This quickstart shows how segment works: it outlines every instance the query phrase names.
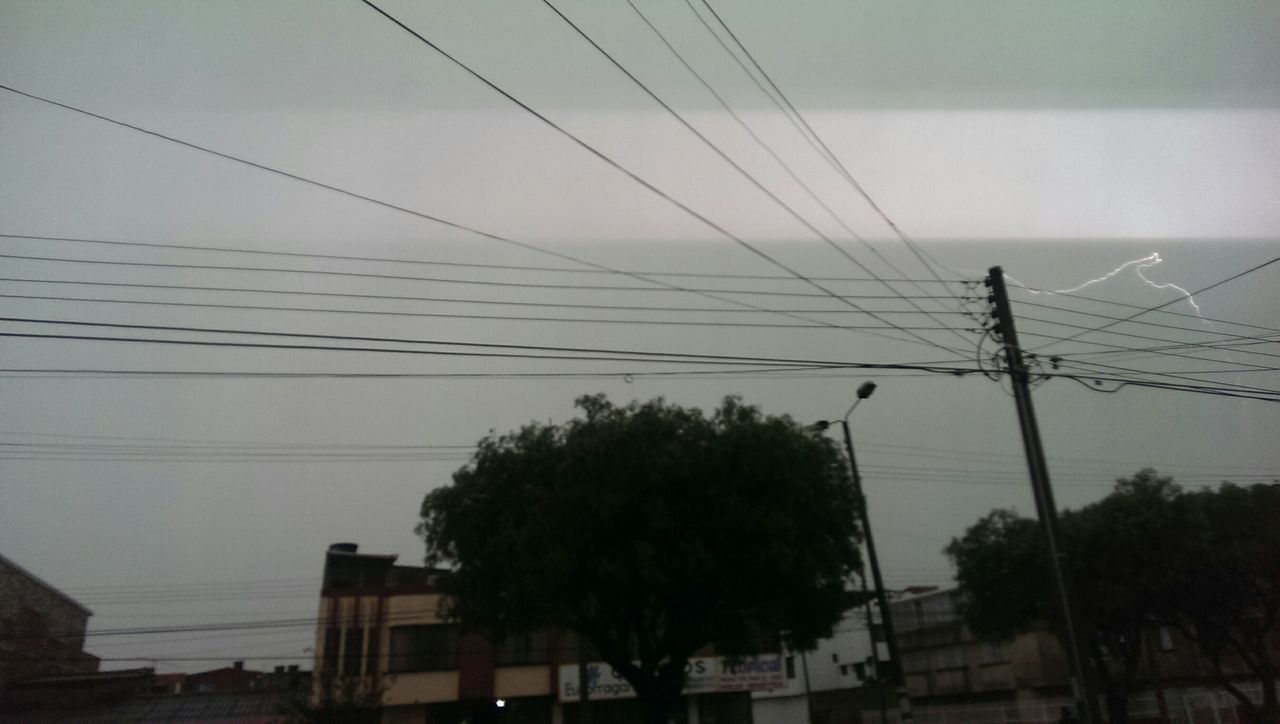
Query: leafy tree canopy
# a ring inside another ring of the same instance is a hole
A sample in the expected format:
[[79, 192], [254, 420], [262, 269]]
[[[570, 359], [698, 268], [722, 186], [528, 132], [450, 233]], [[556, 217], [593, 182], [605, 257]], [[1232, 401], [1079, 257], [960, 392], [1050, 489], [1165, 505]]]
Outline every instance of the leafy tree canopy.
[[[1198, 642], [1216, 664], [1223, 653], [1237, 656], [1266, 682], [1274, 680], [1276, 670], [1264, 643], [1280, 626], [1280, 486], [1259, 485], [1246, 488], [1230, 485], [1188, 493], [1149, 468], [1120, 481], [1105, 499], [1060, 516], [1061, 540], [1069, 561], [1068, 576], [1092, 667], [1106, 689], [1113, 720], [1123, 719], [1127, 696], [1140, 664], [1144, 637], [1154, 625], [1174, 625]], [[1047, 571], [1047, 553], [1038, 522], [1007, 510], [995, 510], [980, 520], [945, 549], [956, 567], [967, 622], [978, 635], [1003, 637], [1057, 618], [1054, 590]], [[1274, 687], [1262, 708], [1274, 707]]]
[[855, 496], [844, 461], [831, 441], [785, 417], [769, 416], [731, 396], [712, 415], [655, 400], [618, 407], [599, 394], [576, 400], [584, 415], [563, 425], [531, 424], [515, 432], [485, 438], [471, 462], [453, 475], [453, 483], [427, 494], [418, 531], [426, 541], [428, 563], [450, 565], [448, 614], [468, 626], [498, 635], [551, 623], [582, 633], [633, 686], [643, 703], [678, 697], [688, 657], [709, 643], [725, 654], [751, 654], [762, 633], [781, 633], [789, 644], [804, 649], [829, 633], [847, 605], [846, 582], [859, 567]]
[[[1190, 520], [1186, 537], [1178, 548], [1177, 568], [1184, 574], [1174, 579], [1166, 594], [1165, 618], [1202, 649], [1219, 675], [1222, 683], [1254, 720], [1280, 724], [1280, 694], [1276, 681], [1280, 674], [1280, 658], [1275, 654], [1280, 644], [1280, 484], [1241, 486], [1228, 483], [1215, 490], [1202, 490], [1186, 495], [1184, 501]], [[1264, 685], [1261, 706], [1255, 705], [1223, 672], [1224, 657], [1242, 662]]]

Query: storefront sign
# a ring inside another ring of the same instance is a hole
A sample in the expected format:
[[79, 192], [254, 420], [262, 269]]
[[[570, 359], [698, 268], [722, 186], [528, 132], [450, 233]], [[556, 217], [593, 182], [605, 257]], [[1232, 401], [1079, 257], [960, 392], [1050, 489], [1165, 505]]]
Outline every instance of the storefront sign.
[[[786, 683], [781, 655], [764, 655], [736, 659], [722, 658], [692, 658], [687, 665], [684, 693], [691, 694], [742, 691], [764, 691], [783, 687]], [[588, 699], [595, 700], [634, 698], [635, 694], [631, 686], [608, 665], [600, 662], [592, 662], [587, 665]], [[559, 668], [559, 701], [564, 702], [576, 702], [580, 699], [578, 666], [564, 665]]]

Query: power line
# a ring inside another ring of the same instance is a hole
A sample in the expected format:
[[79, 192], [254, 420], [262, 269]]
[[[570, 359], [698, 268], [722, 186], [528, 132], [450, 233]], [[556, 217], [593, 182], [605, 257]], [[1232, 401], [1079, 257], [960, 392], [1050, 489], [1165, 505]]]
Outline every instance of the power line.
[[[769, 366], [783, 364], [850, 369], [872, 368], [891, 369], [920, 369], [959, 375], [968, 374], [972, 369], [918, 365], [850, 363], [687, 353], [635, 352], [640, 357], [617, 357], [558, 355], [479, 351], [468, 351], [260, 343], [121, 337], [3, 332], [0, 337], [159, 344], [237, 348], [381, 353], [448, 356], [621, 362], [686, 363], [694, 359], [735, 366]], [[1090, 371], [1086, 375], [1066, 373], [1037, 373], [1041, 378], [1063, 377], [1082, 382], [1086, 380], [1122, 382], [1116, 389], [1130, 385], [1161, 389], [1280, 402], [1276, 391], [1239, 385], [1193, 385], [1139, 381], [1123, 375], [1101, 375]], [[398, 340], [394, 338], [367, 338], [239, 330], [229, 330], [153, 325], [130, 325], [49, 320], [24, 320], [32, 323], [135, 328], [329, 339], [363, 339], [498, 348], [539, 349], [539, 346], [490, 343], [414, 340]], [[628, 354], [620, 350], [589, 350], [601, 354]], [[545, 347], [549, 350], [581, 348]], [[14, 318], [1, 318], [10, 321], [24, 321]], [[1239, 391], [1260, 393], [1243, 394]]]
[[[1233, 339], [1268, 339], [1269, 335], [1246, 335], [1194, 327], [1143, 320], [1125, 320], [1117, 316], [1066, 308], [1053, 305], [1020, 300], [1019, 305], [1035, 307], [1055, 311], [1060, 313], [1084, 316], [1115, 321], [1129, 321], [1133, 324], [1204, 335], [1208, 335]], [[1222, 320], [1215, 320], [1220, 323], [1252, 326], [1237, 322], [1226, 322]], [[1272, 335], [1280, 334], [1280, 330], [1276, 330]]]
[[[768, 309], [748, 304], [741, 304], [729, 299], [720, 300], [740, 305], [734, 308], [671, 306], [649, 306], [634, 304], [602, 304], [518, 301], [468, 298], [308, 291], [302, 290], [179, 284], [162, 284], [135, 282], [117, 282], [9, 277], [0, 277], [0, 282], [89, 286], [115, 288], [155, 289], [181, 291], [204, 291], [234, 293], [249, 293], [291, 296], [303, 296], [390, 301], [427, 302], [572, 309], [619, 310], [650, 312], [677, 312], [778, 314], [832, 328], [843, 329], [842, 325], [795, 316], [799, 314], [853, 314], [853, 310], [813, 309]], [[877, 311], [883, 314], [917, 314], [913, 311], [886, 309]]]
[[[21, 447], [59, 451], [116, 452], [151, 451], [185, 453], [211, 450], [215, 452], [317, 450], [373, 452], [379, 455], [447, 451], [466, 459], [479, 447], [475, 444], [376, 444], [333, 441], [321, 443], [279, 443], [256, 441], [192, 440], [174, 438], [68, 435], [0, 430], [0, 435], [89, 441], [69, 443], [0, 443], [7, 448]], [[885, 456], [909, 458], [913, 461], [932, 459], [967, 465], [984, 465], [981, 469], [872, 463], [863, 466], [883, 471], [922, 470], [948, 475], [969, 474], [1022, 475], [1019, 456], [979, 450], [910, 445], [866, 441], [860, 444]], [[1186, 464], [1108, 460], [1089, 458], [1051, 457], [1067, 477], [1113, 477], [1116, 468], [1156, 467], [1165, 475], [1201, 479], [1206, 473], [1239, 479], [1275, 477], [1278, 471], [1255, 466]], [[64, 589], [82, 599], [86, 596], [96, 601], [96, 596], [190, 594], [206, 589], [219, 591], [277, 591], [313, 587], [319, 578], [268, 579], [177, 584], [108, 584]]]
[[[848, 233], [891, 269], [905, 279], [906, 274], [859, 234], [796, 174], [790, 165], [785, 162], [776, 151], [757, 135], [712, 86], [677, 50], [674, 46], [631, 0], [627, 0], [628, 4], [679, 61], [706, 89], [757, 144], [773, 157], [795, 182]], [[686, 0], [686, 5], [699, 23], [724, 51], [743, 71], [769, 100], [773, 103], [812, 146], [805, 132], [787, 112], [759, 82], [751, 72], [712, 29], [690, 1]], [[942, 279], [936, 270], [929, 266], [909, 239], [903, 239], [936, 280]], [[830, 164], [830, 160], [815, 146], [821, 157]], [[952, 294], [953, 299], [960, 302], [959, 297]]]
[[[678, 290], [683, 289], [678, 285], [613, 268], [526, 242], [519, 241], [483, 231], [398, 205], [232, 155], [73, 106], [0, 84], [0, 89], [37, 101], [77, 113], [121, 127], [174, 143], [264, 171], [429, 221], [474, 233], [479, 236], [597, 269], [620, 273], [636, 279]], [[737, 300], [722, 297], [709, 292], [694, 292], [702, 296], [741, 307], [793, 317], [808, 322], [817, 321], [782, 311], [770, 310]], [[915, 341], [868, 330], [860, 333], [902, 341]], [[835, 327], [839, 325], [820, 322]]]
[[[657, 103], [670, 115], [739, 174], [788, 214], [843, 257], [865, 272], [877, 277], [872, 271], [815, 225], [784, 201], [696, 128], [599, 44], [594, 39], [556, 7], [550, 0], [541, 1], [638, 87]], [[950, 330], [964, 342], [969, 341], [959, 331]], [[901, 295], [895, 288], [881, 280], [885, 287]], [[918, 310], [924, 312], [920, 306], [902, 297]], [[816, 287], [826, 291], [824, 287], [809, 280]], [[935, 345], [952, 352], [957, 352], [942, 345]], [[628, 0], [631, 7], [639, 13], [638, 9]], [[888, 320], [879, 320], [889, 324]]]
[[[511, 271], [598, 275], [602, 274], [627, 276], [631, 274], [659, 277], [716, 278], [750, 280], [795, 281], [792, 276], [714, 272], [699, 272], [664, 270], [616, 270], [604, 268], [578, 268], [467, 262], [344, 255], [200, 245], [161, 243], [84, 238], [0, 233], [0, 239], [32, 240], [190, 251], [212, 252], [343, 261], [487, 269]], [[814, 276], [810, 278], [825, 281], [858, 282], [878, 282], [878, 278], [866, 277]], [[942, 280], [904, 278], [891, 281], [936, 284], [963, 283], [961, 279]]]
[[[777, 99], [762, 87], [762, 91], [776, 106], [779, 98], [786, 108], [779, 107], [790, 121], [794, 114], [793, 126], [797, 120], [802, 128], [797, 128], [809, 144], [858, 194], [892, 231], [913, 253], [925, 268], [937, 278], [941, 278], [932, 264], [926, 260], [927, 254], [903, 231], [871, 196], [816, 132], [804, 117], [709, 2], [701, 0], [704, 5], [744, 55], [777, 95]], [[693, 6], [691, 0], [685, 2], [707, 29], [719, 42], [719, 36], [713, 31]], [[721, 42], [721, 46], [737, 61], [737, 57]], [[756, 78], [742, 66], [754, 82]], [[934, 258], [933, 263], [942, 266]]]
[[[566, 289], [630, 290], [634, 292], [669, 292], [668, 289], [631, 287], [594, 287], [590, 285], [571, 285], [508, 283], [503, 281], [465, 280], [426, 278], [418, 276], [384, 275], [337, 271], [289, 269], [276, 269], [272, 267], [256, 267], [204, 265], [157, 264], [153, 262], [125, 262], [105, 260], [73, 260], [73, 258], [0, 255], [0, 257], [19, 258], [26, 260], [69, 262], [76, 264], [92, 264], [155, 267], [178, 267], [182, 269], [196, 269], [281, 272], [293, 272], [297, 274], [312, 274], [350, 276], [361, 278], [399, 279], [430, 281], [459, 284], [490, 284], [502, 287], [524, 287]], [[695, 324], [711, 326], [728, 326], [801, 327], [825, 327], [817, 324], [807, 325], [761, 324], [742, 325], [704, 322], [659, 322], [649, 321], [557, 319], [553, 317], [539, 317], [530, 321], [584, 321], [614, 324]], [[463, 319], [506, 319], [506, 317], [488, 317], [476, 315], [442, 315], [434, 313], [388, 312], [327, 310], [336, 312], [361, 313], [368, 315], [426, 316], [459, 316]], [[713, 289], [713, 292], [741, 294], [790, 295], [797, 297], [822, 297], [822, 294], [776, 292], [763, 292], [763, 290]], [[1259, 342], [1273, 342], [1249, 335], [1229, 335], [1203, 330], [1189, 330], [1184, 327], [1156, 324], [1174, 329], [1229, 336], [1230, 339], [1255, 340]], [[1044, 320], [1027, 317], [1028, 321], [1039, 321], [1050, 324], [1087, 329], [1092, 328], [1058, 321]], [[175, 306], [214, 306], [214, 304], [187, 304], [168, 302], [131, 302], [143, 304], [171, 304]], [[1152, 336], [1125, 334], [1140, 339], [1146, 339], [1172, 343], [1174, 340]], [[1139, 350], [1152, 353], [1171, 348], [1115, 348], [1122, 351]], [[267, 307], [249, 306], [245, 304], [223, 304], [228, 308], [254, 308], [265, 311]], [[942, 325], [941, 327], [901, 327], [901, 329], [926, 330], [952, 329]], [[840, 329], [879, 329], [879, 327], [842, 325]], [[78, 299], [82, 301], [130, 303], [113, 299]], [[1178, 343], [1183, 347], [1211, 347], [1206, 343], [1189, 343]], [[1117, 317], [1072, 311], [1118, 321]], [[1244, 352], [1274, 357], [1280, 356], [1245, 349]], [[878, 295], [859, 295], [859, 298], [894, 298]], [[45, 297], [62, 301], [78, 301], [73, 298]], [[288, 311], [318, 311], [305, 308], [292, 308]], [[18, 295], [0, 295], [2, 297], [35, 298]], [[1038, 307], [1055, 308], [1044, 304], [1033, 304]], [[1152, 322], [1139, 322], [1139, 324], [1152, 324]], [[944, 298], [940, 297], [917, 297], [922, 298]], [[930, 314], [918, 308], [921, 313]], [[900, 298], [909, 298], [899, 294]]]
[[[1126, 376], [1122, 373], [1108, 373], [1094, 374], [1086, 373], [1037, 373], [1039, 377], [1071, 379], [1092, 390], [1102, 392], [1116, 392], [1128, 386], [1167, 390], [1270, 402], [1280, 402], [1280, 392], [1259, 389], [1257, 394], [1237, 391], [1235, 384], [1227, 387], [1201, 384], [1196, 385], [1144, 380]], [[1117, 383], [1113, 389], [1101, 389], [1090, 385], [1091, 382], [1097, 385], [1107, 382]], [[1202, 383], [1202, 379], [1193, 382]]]
[[646, 16], [632, 0], [626, 0], [627, 4], [689, 73], [715, 98], [718, 103], [753, 140], [762, 149], [767, 152], [798, 186], [852, 237], [861, 243], [887, 266], [905, 280], [907, 275], [877, 249], [868, 243], [807, 184], [800, 177], [790, 165], [743, 120], [727, 101], [720, 95], [706, 78], [693, 67], [654, 23]]
[[[666, 320], [603, 319], [597, 318], [487, 315], [375, 310], [324, 309], [257, 305], [172, 302], [55, 296], [0, 294], [0, 298], [11, 298], [54, 301], [80, 301], [85, 302], [197, 308], [208, 308], [388, 316], [423, 318], [478, 319], [500, 321], [517, 321], [625, 325], [644, 325], [808, 329], [830, 329], [826, 326], [815, 324], [802, 325], [781, 323]], [[1181, 342], [1164, 338], [1139, 335], [1125, 335], [1144, 339], [1174, 343], [1168, 346], [1139, 348], [1095, 342], [1087, 343], [1113, 348], [1104, 352], [1065, 353], [1057, 356], [1093, 354], [1151, 352], [1163, 355], [1203, 361], [1220, 361], [1208, 358], [1175, 353], [1170, 350], [1189, 348], [1221, 349], [1226, 346], [1226, 341], [1209, 343]], [[1229, 339], [1251, 340], [1242, 344], [1274, 343], [1275, 341], [1249, 336], [1234, 336]], [[1059, 321], [1027, 318], [1032, 321], [1078, 328], [1083, 326]], [[1231, 348], [1237, 352], [1279, 358], [1279, 354]], [[937, 330], [946, 328], [921, 326], [902, 326], [906, 329], [923, 330]], [[1266, 371], [1274, 368], [1242, 362], [1250, 369]], [[872, 326], [840, 325], [844, 329], [879, 329]], [[1028, 332], [1027, 336], [1058, 338], [1052, 335]]]
[[[1201, 379], [1189, 377], [1173, 372], [1165, 372], [1142, 370], [1123, 366], [1081, 360], [1070, 362], [1062, 361], [1059, 365], [1089, 373], [1093, 371], [1088, 368], [1102, 368], [1106, 374], [1110, 374], [1125, 378], [1142, 379], [1136, 376], [1141, 375], [1188, 381], [1198, 383], [1204, 383]], [[1259, 393], [1280, 395], [1280, 390], [1223, 382], [1218, 382], [1219, 387]], [[1269, 368], [1259, 371], [1273, 371]]]
[[1144, 374], [1178, 375], [1221, 375], [1225, 374], [1236, 375], [1251, 373], [1269, 373], [1280, 372], [1280, 367], [1262, 367], [1255, 369], [1247, 369], [1231, 368], [1204, 370], [1205, 369], [1191, 370], [1162, 370], [1158, 372], [1152, 371]]
[[[558, 124], [437, 45], [386, 11], [370, 0], [361, 0], [365, 4], [392, 23], [534, 117], [595, 157], [626, 176], [644, 188], [714, 231], [737, 244], [762, 260], [825, 293], [832, 294], [825, 287], [788, 266], [664, 191]], [[955, 353], [946, 347], [913, 332], [908, 332], [909, 336], [924, 344]], [[840, 300], [847, 305], [862, 312], [858, 305], [847, 300]], [[901, 338], [877, 333], [865, 332], [901, 341]], [[880, 319], [889, 326], [894, 326], [892, 322]]]
[[1243, 348], [1263, 345], [1280, 343], [1280, 338], [1239, 336], [1205, 343], [1177, 343], [1160, 346], [1140, 347], [1112, 350], [1095, 350], [1060, 353], [1054, 356], [1069, 358], [1091, 357], [1106, 355], [1140, 355], [1136, 359], [1155, 357], [1165, 351], [1200, 347], [1227, 352], [1239, 352], [1247, 354], [1258, 354]]
[[[45, 262], [127, 267], [295, 274], [384, 280], [411, 281], [467, 285], [586, 291], [684, 293], [711, 292], [727, 294], [822, 298], [832, 295], [805, 292], [770, 291], [755, 289], [711, 289], [690, 287], [674, 288], [606, 285], [563, 284], [467, 279], [328, 270], [269, 267], [128, 261], [8, 254], [0, 253], [0, 258]], [[924, 292], [924, 296], [884, 295], [856, 295], [856, 298], [911, 300], [917, 298], [932, 299], [949, 297], [933, 295]]]
[[[1210, 343], [1188, 342], [1144, 335], [1115, 332], [1106, 332], [1110, 334], [1132, 337], [1140, 339], [1170, 343], [1170, 347], [1152, 347], [1142, 348], [1098, 342], [1083, 342], [1087, 344], [1106, 347], [1118, 352], [1150, 352], [1163, 356], [1213, 362], [1223, 362], [1219, 359], [1203, 357], [1174, 352], [1168, 350], [1184, 348], [1206, 348], [1212, 350], [1220, 350], [1219, 346]], [[1097, 331], [1091, 328], [1071, 323], [1034, 318], [1027, 318], [1033, 321], [1053, 325]], [[1243, 350], [1235, 350], [1247, 354], [1280, 358], [1280, 354], [1259, 351]], [[1056, 339], [1062, 339], [1056, 336], [1040, 333], [1026, 333], [1027, 336]], [[1242, 362], [1236, 364], [1256, 368], [1260, 365]], [[1245, 338], [1257, 342], [1270, 342], [1270, 340], [1262, 340], [1252, 337]], [[1054, 355], [1059, 358], [1065, 355]]]
[[[292, 586], [320, 583], [323, 579], [317, 576], [308, 577], [206, 580], [181, 583], [151, 583], [141, 582], [98, 584], [61, 587], [64, 592], [80, 594], [86, 592], [123, 589], [133, 591], [197, 587], [233, 587]], [[142, 438], [134, 437], [67, 435], [51, 433], [0, 431], [1, 434], [79, 439], [148, 440], [174, 441], [172, 438]], [[195, 443], [200, 441], [182, 440], [181, 442]], [[256, 444], [251, 441], [245, 444]], [[225, 441], [215, 441], [221, 444]]]
[[[736, 365], [813, 365], [846, 367], [846, 362], [699, 353], [668, 352], [506, 343], [401, 338], [358, 335], [343, 335], [167, 325], [98, 322], [14, 317], [0, 317], [0, 322], [155, 331], [184, 332], [376, 343], [426, 345], [480, 349], [520, 350], [526, 352], [570, 352], [582, 355], [623, 355], [606, 357], [595, 356], [567, 358], [597, 361], [650, 361], [664, 363], [682, 363], [694, 360], [702, 362]], [[102, 339], [106, 341], [137, 341], [162, 344], [188, 344], [254, 348], [313, 349], [329, 351], [349, 351], [506, 357], [515, 356], [537, 359], [558, 359], [562, 357], [519, 355], [478, 351], [472, 352], [370, 347], [343, 347], [312, 345], [291, 346], [278, 344], [137, 338], [108, 338], [10, 333], [0, 333], [0, 336], [61, 339]]]
[[[747, 328], [809, 329], [829, 331], [831, 327], [815, 324], [673, 320], [649, 320], [639, 319], [490, 315], [435, 312], [407, 312], [403, 311], [300, 307], [182, 302], [171, 302], [147, 300], [74, 297], [43, 295], [17, 295], [0, 293], [0, 298], [52, 301], [65, 301], [188, 308], [232, 309], [277, 312], [292, 312], [449, 319], [463, 319], [514, 322], [574, 323], [581, 324], [638, 325]], [[879, 326], [841, 325], [841, 329], [883, 329]], [[944, 329], [937, 327], [903, 325], [905, 329], [926, 330]]]
[[166, 370], [17, 368], [0, 369], [0, 375], [26, 379], [108, 378], [271, 379], [527, 379], [575, 381], [580, 380], [616, 379], [624, 381], [645, 378], [680, 379], [704, 379], [710, 377], [731, 377], [737, 380], [771, 380], [852, 379], [864, 377], [921, 377], [944, 374], [960, 377], [981, 372], [978, 368], [954, 368], [932, 367], [927, 370], [893, 372], [859, 368], [857, 374], [826, 366], [805, 366], [790, 368], [781, 367], [758, 370], [725, 370], [721, 369], [666, 371], [526, 372], [478, 373], [474, 372], [406, 373], [352, 372], [295, 372]]
[[[1034, 287], [1022, 286], [1013, 289], [1021, 289], [1028, 292], [1034, 292], [1110, 305], [1127, 308], [1143, 310], [1145, 312], [1192, 319], [1202, 323], [1207, 322], [1218, 324], [1227, 324], [1280, 333], [1280, 328], [1264, 326], [1255, 324], [1209, 317], [1203, 317], [1197, 314], [1152, 308], [1141, 305], [1110, 300], [1072, 293], [1040, 289]], [[1018, 303], [1033, 306], [1044, 306], [1062, 311], [1067, 311], [1080, 314], [1089, 314], [1050, 305], [1039, 304], [1024, 300]], [[1186, 331], [1205, 331], [1203, 330], [1186, 327]], [[1148, 322], [1135, 322], [1135, 324], [1155, 324]], [[1103, 318], [1114, 319], [1112, 316]], [[1123, 321], [1133, 321], [1127, 318]]]
[[[324, 450], [340, 449], [383, 450], [459, 450], [470, 451], [475, 449], [475, 444], [391, 444], [327, 442], [323, 443], [302, 443], [251, 441], [196, 440], [174, 438], [85, 435], [73, 435], [5, 430], [0, 430], [0, 435], [64, 439], [92, 440], [96, 441], [105, 440], [114, 442], [79, 443], [88, 446], [137, 447], [150, 447], [136, 444], [143, 442], [158, 443], [183, 448], [215, 448], [315, 449]], [[261, 579], [265, 583], [275, 583], [285, 579]], [[113, 441], [128, 441], [135, 444], [121, 445]], [[98, 587], [119, 587], [118, 583]], [[131, 588], [147, 584], [126, 584]], [[312, 578], [292, 580], [318, 580]], [[217, 582], [221, 585], [226, 582]]]
[[[608, 378], [629, 381], [633, 378], [658, 377], [669, 379], [697, 379], [709, 376], [732, 376], [736, 379], [798, 380], [827, 379], [859, 379], [865, 376], [930, 376], [942, 374], [958, 377], [982, 373], [981, 369], [973, 367], [948, 367], [936, 365], [844, 363], [839, 365], [815, 365], [811, 367], [729, 371], [719, 370], [647, 371], [622, 370], [611, 372], [515, 372], [489, 373], [459, 372], [437, 373], [298, 372], [82, 369], [20, 368], [0, 369], [0, 373], [25, 379], [107, 378], [314, 379], [540, 379], [578, 380]], [[1267, 394], [1247, 394], [1220, 387], [1146, 381], [1101, 373], [1043, 373], [1037, 373], [1046, 379], [1059, 378], [1075, 381], [1094, 391], [1115, 392], [1127, 386], [1276, 402], [1280, 402], [1280, 398]], [[0, 333], [0, 337], [7, 336], [136, 342], [154, 342], [158, 340], [99, 337], [79, 337], [64, 335], [23, 335]], [[1116, 389], [1102, 390], [1089, 384], [1116, 383]], [[876, 373], [876, 369], [918, 370], [920, 372]], [[861, 370], [856, 374], [838, 370]]]
[[1104, 330], [1121, 323], [1126, 322], [1147, 313], [1195, 296], [1238, 279], [1246, 275], [1280, 261], [1280, 256], [1259, 264], [1188, 294], [1180, 296], [1155, 306], [1145, 308], [1126, 317], [1099, 326], [1084, 330], [1073, 335], [1036, 347], [1031, 351], [1037, 351], [1046, 347], [1075, 339], [1086, 334]]
[[[994, 458], [1008, 458], [1012, 467], [1022, 470], [1025, 464], [1023, 456], [1012, 453], [998, 453], [982, 450], [972, 450], [877, 442], [858, 442], [860, 448], [902, 450], [914, 457], [926, 453], [937, 453], [949, 456], [960, 455], [977, 456], [984, 461]], [[1099, 466], [1104, 465], [1152, 467], [1164, 468], [1169, 467], [1175, 468], [1238, 469], [1238, 466], [1180, 464], [1173, 466], [1160, 465], [1091, 457], [1085, 458], [1077, 458], [1061, 456], [1045, 456], [1050, 462], [1062, 462], [1074, 465], [1082, 463]]]

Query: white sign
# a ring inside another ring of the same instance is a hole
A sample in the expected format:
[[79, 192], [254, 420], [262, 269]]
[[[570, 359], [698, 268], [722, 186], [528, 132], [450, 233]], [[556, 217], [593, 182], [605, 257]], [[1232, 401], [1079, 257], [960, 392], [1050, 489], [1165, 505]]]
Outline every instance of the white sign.
[[[686, 668], [686, 679], [683, 693], [690, 694], [742, 691], [766, 691], [786, 686], [782, 657], [775, 654], [732, 659], [726, 658], [691, 658]], [[630, 684], [607, 664], [593, 661], [587, 665], [588, 699], [595, 700], [634, 698], [635, 694]], [[562, 665], [559, 669], [559, 701], [564, 702], [576, 702], [580, 698], [578, 665]]]

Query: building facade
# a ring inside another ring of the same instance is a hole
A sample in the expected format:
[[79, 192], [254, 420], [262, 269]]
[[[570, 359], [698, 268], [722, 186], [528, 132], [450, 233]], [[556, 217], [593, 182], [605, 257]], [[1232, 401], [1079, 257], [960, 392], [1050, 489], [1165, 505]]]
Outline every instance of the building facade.
[[0, 693], [15, 682], [38, 677], [85, 674], [97, 671], [99, 659], [83, 651], [88, 618], [93, 613], [76, 601], [7, 558], [0, 556]]
[[[0, 700], [0, 724], [65, 724], [72, 722], [103, 724], [110, 722], [183, 722], [187, 724], [286, 724], [297, 721], [304, 708], [308, 672], [257, 673], [254, 677], [229, 677], [219, 672], [244, 670], [232, 667], [202, 673], [215, 675], [211, 678], [200, 674], [156, 674], [152, 668], [127, 669], [85, 674], [49, 676], [25, 680], [14, 685]], [[189, 677], [194, 683], [189, 688], [184, 685]], [[216, 681], [218, 686], [201, 686]]]
[[[1056, 636], [1043, 624], [1004, 640], [979, 639], [963, 623], [958, 589], [950, 589], [902, 598], [890, 605], [898, 639], [906, 685], [920, 724], [980, 721], [1023, 722], [1056, 722], [1064, 706], [1074, 707], [1067, 657]], [[1192, 641], [1166, 627], [1154, 626], [1143, 634], [1143, 653], [1135, 674], [1134, 689], [1128, 693], [1128, 715], [1131, 722], [1243, 722], [1238, 703], [1223, 690], [1207, 658]], [[1224, 669], [1256, 704], [1261, 701], [1261, 684], [1239, 660], [1223, 659]], [[871, 710], [863, 710], [863, 721], [880, 721]], [[1280, 655], [1280, 642], [1266, 644]]]
[[990, 704], [997, 707], [1021, 703], [1036, 707], [1047, 702], [1060, 707], [1070, 696], [1067, 659], [1056, 638], [1047, 630], [1028, 631], [1006, 640], [979, 639], [972, 634], [964, 623], [959, 609], [960, 599], [956, 588], [903, 598], [890, 604], [902, 659], [902, 667], [908, 693], [919, 707]]
[[[578, 651], [585, 651], [583, 662], [592, 724], [631, 724], [640, 718], [631, 688], [571, 633], [546, 628], [511, 637], [496, 645], [483, 636], [465, 633], [441, 616], [440, 570], [396, 565], [396, 556], [361, 554], [354, 544], [335, 544], [327, 551], [316, 638], [312, 702], [338, 706], [354, 702], [380, 706], [382, 722], [440, 724], [500, 722], [515, 724], [573, 724], [578, 720], [581, 694]], [[698, 652], [691, 660], [681, 721], [685, 724], [738, 724], [807, 721], [806, 688], [799, 678], [807, 662], [777, 650], [732, 661], [708, 651]]]

